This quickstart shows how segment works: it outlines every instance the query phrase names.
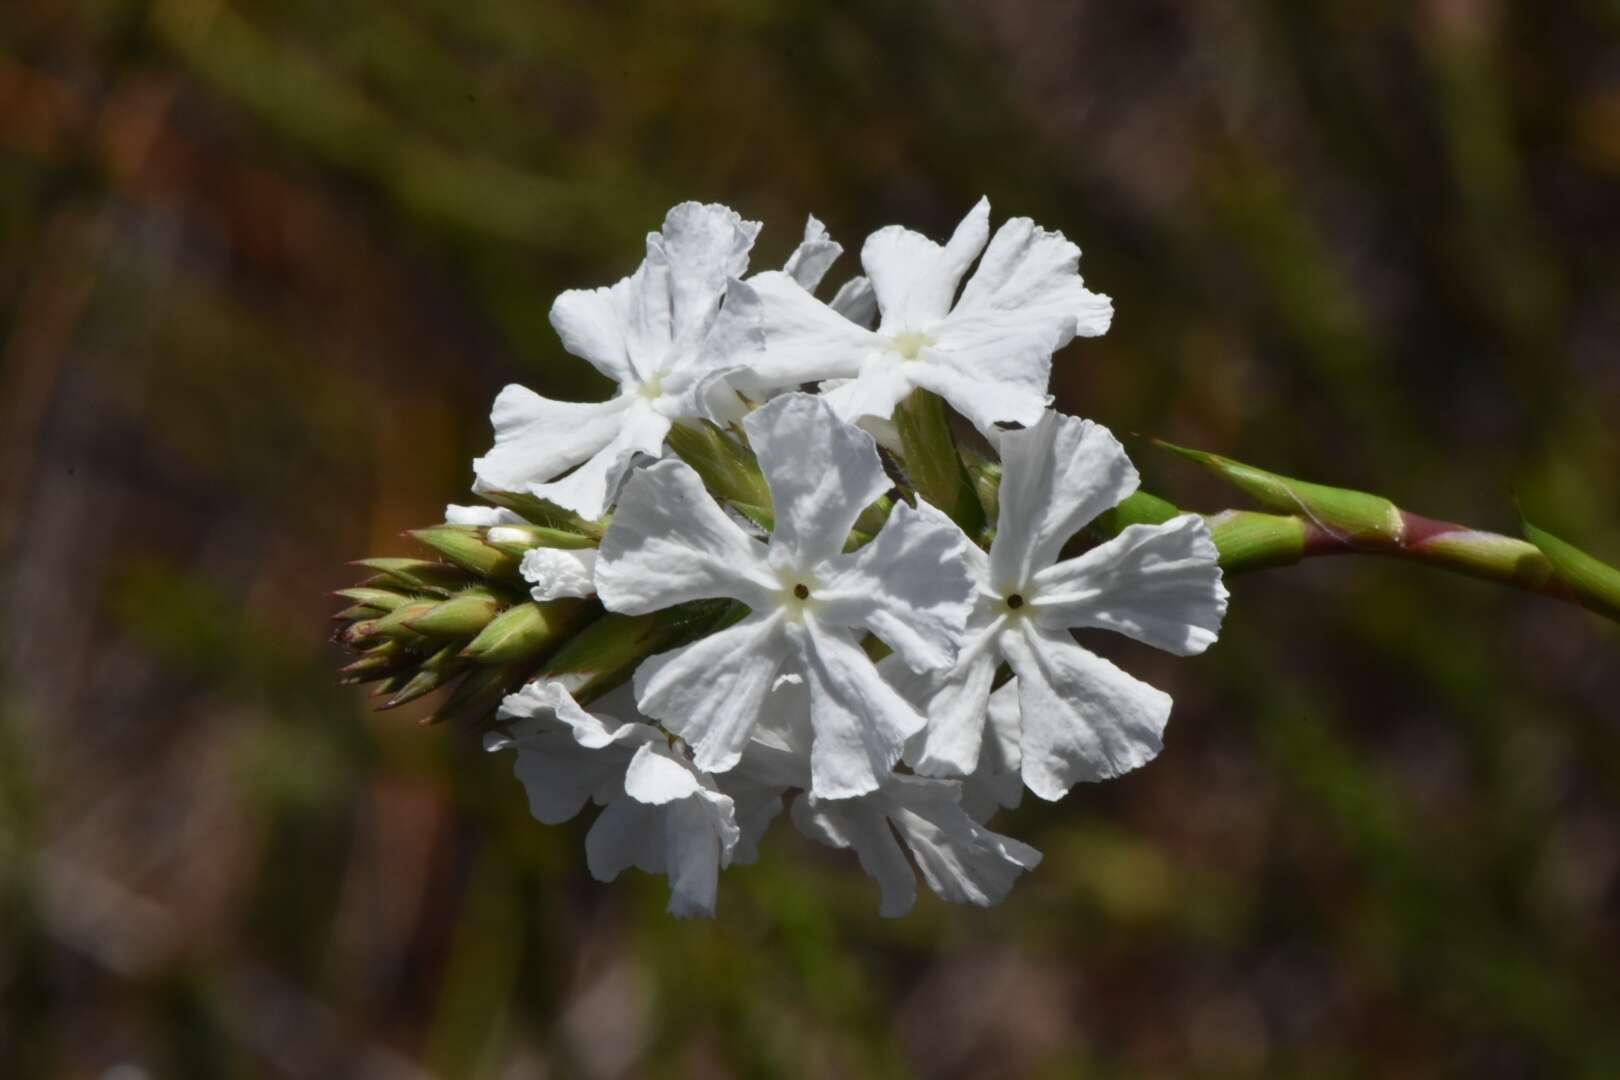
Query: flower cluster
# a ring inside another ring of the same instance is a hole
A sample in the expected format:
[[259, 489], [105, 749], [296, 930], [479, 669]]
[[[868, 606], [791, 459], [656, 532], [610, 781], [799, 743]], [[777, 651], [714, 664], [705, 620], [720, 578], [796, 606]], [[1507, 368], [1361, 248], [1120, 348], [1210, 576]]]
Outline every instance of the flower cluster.
[[[980, 200], [943, 246], [899, 226], [876, 231], [860, 251], [863, 271], [824, 302], [815, 293], [841, 249], [814, 218], [783, 269], [748, 274], [748, 257], [760, 227], [722, 206], [686, 203], [671, 210], [635, 272], [612, 287], [563, 293], [550, 314], [565, 347], [619, 384], [605, 403], [556, 402], [511, 385], [495, 400], [493, 449], [475, 462], [476, 489], [497, 507], [452, 507], [434, 542], [459, 566], [521, 579], [529, 593], [521, 620], [481, 583], [398, 604], [371, 622], [428, 637], [468, 611], [479, 636], [432, 654], [450, 667], [474, 655], [506, 664], [481, 692], [502, 694], [487, 746], [512, 751], [535, 817], [550, 824], [602, 805], [586, 841], [590, 872], [607, 881], [629, 866], [669, 876], [673, 914], [713, 914], [720, 868], [755, 858], [760, 837], [782, 810], [809, 837], [853, 852], [880, 886], [883, 915], [903, 914], [916, 900], [915, 870], [945, 900], [994, 904], [1041, 855], [986, 824], [1027, 789], [1044, 800], [1139, 767], [1158, 753], [1171, 699], [1079, 645], [1070, 630], [1100, 627], [1184, 656], [1213, 642], [1227, 604], [1214, 545], [1200, 516], [1087, 530], [1137, 489], [1137, 473], [1107, 428], [1049, 410], [1052, 354], [1076, 337], [1103, 334], [1113, 314], [1109, 299], [1084, 288], [1074, 244], [1021, 218], [990, 232], [988, 203]], [[997, 458], [956, 445], [945, 405], [980, 433]], [[616, 643], [610, 660], [578, 661], [591, 635]]]

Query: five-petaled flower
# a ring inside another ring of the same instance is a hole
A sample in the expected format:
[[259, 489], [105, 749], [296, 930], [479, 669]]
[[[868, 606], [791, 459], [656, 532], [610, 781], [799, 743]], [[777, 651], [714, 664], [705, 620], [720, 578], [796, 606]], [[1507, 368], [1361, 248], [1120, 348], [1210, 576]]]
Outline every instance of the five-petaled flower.
[[[899, 225], [881, 229], [866, 240], [861, 256], [880, 318], [874, 330], [815, 299], [792, 274], [766, 272], [732, 285], [726, 304], [727, 346], [745, 350], [734, 357], [733, 383], [743, 390], [767, 391], [812, 381], [836, 380], [825, 396], [843, 419], [886, 418], [914, 388], [934, 391], [988, 435], [998, 423], [1034, 424], [1050, 401], [1048, 384], [1053, 353], [1076, 337], [1104, 334], [1113, 318], [1110, 298], [1087, 290], [1078, 271], [1079, 249], [1060, 234], [1039, 228], [1027, 218], [1010, 219], [989, 237], [989, 201], [980, 199], [944, 246]], [[979, 265], [958, 294], [958, 286], [976, 258]]]
[[988, 554], [975, 547], [967, 552], [978, 595], [963, 647], [952, 670], [921, 675], [884, 665], [931, 721], [910, 757], [924, 775], [964, 775], [976, 769], [993, 680], [1003, 660], [1016, 676], [1022, 776], [1029, 789], [1045, 799], [1059, 799], [1078, 781], [1106, 779], [1138, 767], [1158, 754], [1171, 698], [1075, 643], [1069, 628], [1105, 628], [1179, 655], [1199, 654], [1215, 640], [1228, 599], [1207, 525], [1196, 515], [1182, 515], [1160, 525], [1135, 524], [1080, 555], [1064, 560], [1059, 554], [1076, 533], [1137, 489], [1138, 474], [1109, 430], [1087, 421], [1048, 412], [1034, 427], [1001, 436], [1002, 471], [997, 530]]
[[870, 435], [837, 420], [823, 399], [798, 393], [783, 395], [748, 416], [744, 425], [773, 498], [774, 528], [766, 545], [729, 519], [691, 468], [677, 461], [661, 462], [634, 475], [602, 544], [595, 583], [608, 609], [636, 615], [696, 599], [731, 598], [749, 609], [739, 623], [677, 650], [650, 658], [634, 674], [639, 707], [691, 743], [698, 768], [719, 773], [736, 765], [784, 664], [806, 680], [814, 739], [811, 751], [813, 790], [828, 799], [864, 794], [877, 788], [926, 719], [881, 677], [860, 642], [868, 632], [885, 642], [912, 671], [949, 667], [970, 608], [966, 538], [939, 512], [920, 500], [916, 508], [898, 503], [871, 541], [851, 553], [843, 553], [859, 515], [891, 488]]

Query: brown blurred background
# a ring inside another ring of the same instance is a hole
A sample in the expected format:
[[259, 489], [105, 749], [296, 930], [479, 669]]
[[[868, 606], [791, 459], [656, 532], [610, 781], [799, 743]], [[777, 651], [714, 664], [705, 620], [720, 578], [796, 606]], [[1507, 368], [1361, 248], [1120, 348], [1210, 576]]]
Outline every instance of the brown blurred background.
[[[1241, 1076], [1620, 1076], [1620, 633], [1580, 611], [1399, 565], [1348, 559], [1239, 579], [1222, 643], [1192, 662], [1116, 650], [1178, 700], [1164, 755], [1139, 774], [1003, 820], [1048, 857], [1001, 908], [958, 910], [926, 896], [908, 919], [886, 923], [853, 859], [812, 847], [779, 822], [760, 866], [727, 871], [713, 924], [667, 920], [661, 879], [588, 880], [578, 824], [553, 830], [530, 821], [508, 760], [484, 756], [470, 738], [367, 711], [363, 693], [335, 687], [324, 624], [353, 557], [410, 552], [398, 534], [464, 498], [495, 390], [514, 378], [560, 398], [601, 393], [599, 377], [563, 353], [545, 318], [557, 291], [626, 275], [669, 204], [719, 199], [766, 223], [755, 265], [779, 265], [813, 211], [854, 251], [868, 230], [897, 220], [940, 236], [979, 195], [1077, 239], [1088, 284], [1116, 299], [1115, 329], [1058, 357], [1059, 405], [1115, 427], [1221, 451], [1297, 476], [1375, 489], [1420, 512], [1512, 531], [1514, 493], [1540, 522], [1612, 560], [1620, 556], [1620, 5], [1611, 0], [1252, 3], [426, 0], [357, 5], [301, 0], [11, 0], [0, 13], [0, 1075], [24, 1077]], [[1206, 511], [1234, 499], [1138, 444], [1150, 487]]]

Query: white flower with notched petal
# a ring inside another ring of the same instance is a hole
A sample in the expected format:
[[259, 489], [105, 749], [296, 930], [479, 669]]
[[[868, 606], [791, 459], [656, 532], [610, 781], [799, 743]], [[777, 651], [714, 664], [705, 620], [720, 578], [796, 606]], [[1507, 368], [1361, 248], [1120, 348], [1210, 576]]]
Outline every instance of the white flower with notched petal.
[[593, 876], [607, 883], [629, 866], [670, 878], [669, 913], [682, 917], [714, 914], [719, 869], [730, 864], [740, 839], [733, 802], [670, 745], [661, 731], [641, 722], [616, 723], [584, 711], [559, 683], [534, 683], [504, 699], [498, 717], [511, 723], [508, 733], [486, 736], [486, 749], [516, 749], [515, 773], [525, 788], [533, 816], [547, 825], [571, 820], [590, 799], [605, 807], [586, 836], [587, 863]]
[[961, 782], [894, 774], [881, 790], [863, 797], [840, 800], [820, 799], [808, 793], [794, 801], [790, 812], [795, 825], [808, 836], [837, 848], [852, 848], [866, 872], [878, 881], [881, 890], [880, 915], [893, 918], [908, 913], [916, 899], [915, 876], [895, 836], [902, 838], [931, 890], [948, 902], [988, 906], [1003, 901], [1019, 875], [1039, 864], [1042, 854], [1027, 844], [989, 830], [978, 822], [961, 806]]
[[[880, 883], [882, 916], [903, 916], [916, 902], [915, 874], [895, 838], [898, 833], [932, 891], [948, 902], [990, 905], [1003, 900], [1019, 875], [1037, 866], [1042, 856], [1034, 848], [983, 827], [994, 805], [985, 806], [981, 817], [971, 805], [973, 783], [890, 774], [875, 792], [849, 799], [821, 799], [807, 792], [794, 801], [790, 815], [801, 832], [831, 846], [854, 850], [863, 868]], [[746, 749], [738, 768], [717, 778], [717, 783], [737, 800], [740, 820], [749, 804], [759, 833], [778, 809], [785, 790], [807, 787], [806, 752], [811, 743], [805, 683], [791, 676], [779, 679], [772, 695], [770, 715]], [[985, 777], [986, 785], [1004, 787], [997, 778]], [[995, 753], [986, 752], [987, 766], [995, 764]], [[1016, 805], [1016, 795], [1000, 802]]]
[[[823, 380], [839, 380], [826, 394], [842, 419], [887, 418], [914, 387], [934, 391], [988, 434], [999, 421], [1033, 425], [1047, 406], [1051, 356], [1075, 337], [1105, 333], [1113, 315], [1109, 298], [1086, 290], [1078, 270], [1079, 250], [1062, 236], [1021, 217], [1004, 222], [987, 246], [989, 203], [981, 199], [943, 247], [917, 233], [893, 225], [867, 239], [861, 255], [880, 318], [874, 331], [816, 300], [790, 272], [763, 273], [732, 286], [727, 299], [728, 344], [742, 349], [733, 361], [743, 369], [731, 379], [741, 390], [765, 390]], [[981, 251], [978, 267], [957, 297], [958, 284]]]
[[565, 347], [620, 384], [618, 395], [602, 403], [557, 402], [513, 384], [502, 390], [493, 407], [494, 448], [475, 462], [476, 490], [526, 492], [591, 519], [600, 518], [637, 453], [659, 458], [672, 421], [709, 415], [705, 397], [714, 384], [720, 356], [731, 351], [710, 341], [728, 280], [742, 274], [759, 227], [724, 206], [689, 203], [671, 209], [660, 233], [648, 234], [646, 259], [632, 276], [609, 288], [565, 291], [554, 303], [550, 318]]
[[[1058, 559], [1066, 542], [1091, 521], [1135, 491], [1139, 478], [1121, 446], [1106, 427], [1049, 412], [1033, 428], [1003, 434], [998, 526], [990, 551], [969, 550], [969, 565], [979, 592], [957, 663], [949, 672], [921, 677], [887, 661], [884, 670], [930, 717], [929, 728], [907, 752], [919, 773], [936, 776], [967, 775], [979, 765], [992, 682], [1003, 659], [1017, 676], [1018, 767], [1028, 788], [1049, 801], [1061, 798], [1076, 782], [1110, 778], [1140, 766], [1157, 755], [1172, 699], [1076, 644], [1069, 628], [1105, 628], [1181, 656], [1203, 652], [1215, 639], [1227, 605], [1216, 551], [1203, 518], [1188, 514], [1158, 525], [1136, 525], [1073, 559]], [[1003, 747], [1008, 722], [998, 721]]]
[[866, 631], [877, 635], [913, 671], [949, 667], [971, 603], [966, 567], [966, 537], [928, 504], [897, 505], [875, 537], [853, 553], [842, 553], [859, 514], [890, 488], [871, 436], [838, 420], [822, 399], [792, 392], [748, 415], [744, 425], [773, 498], [774, 528], [767, 545], [751, 537], [720, 509], [691, 468], [678, 461], [662, 461], [632, 477], [602, 543], [595, 576], [600, 598], [610, 610], [639, 615], [697, 599], [730, 598], [748, 606], [748, 615], [735, 625], [643, 663], [634, 675], [639, 707], [690, 743], [699, 769], [720, 773], [736, 765], [783, 665], [804, 676], [815, 735], [811, 757], [815, 793], [836, 799], [875, 790], [925, 719], [882, 678], [860, 644]]

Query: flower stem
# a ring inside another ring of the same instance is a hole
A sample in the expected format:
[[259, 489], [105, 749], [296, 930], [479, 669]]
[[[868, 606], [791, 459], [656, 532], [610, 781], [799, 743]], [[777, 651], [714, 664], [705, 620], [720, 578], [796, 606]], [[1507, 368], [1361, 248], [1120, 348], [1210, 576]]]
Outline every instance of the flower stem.
[[[1620, 623], [1620, 571], [1525, 522], [1526, 540], [1428, 518], [1402, 509], [1381, 496], [1290, 479], [1216, 455], [1159, 443], [1162, 447], [1208, 468], [1278, 514], [1234, 509], [1206, 517], [1227, 574], [1293, 564], [1315, 556], [1354, 554], [1390, 556], [1575, 603]], [[1133, 520], [1165, 520], [1175, 509], [1152, 496], [1138, 493], [1097, 524], [1112, 533]]]

